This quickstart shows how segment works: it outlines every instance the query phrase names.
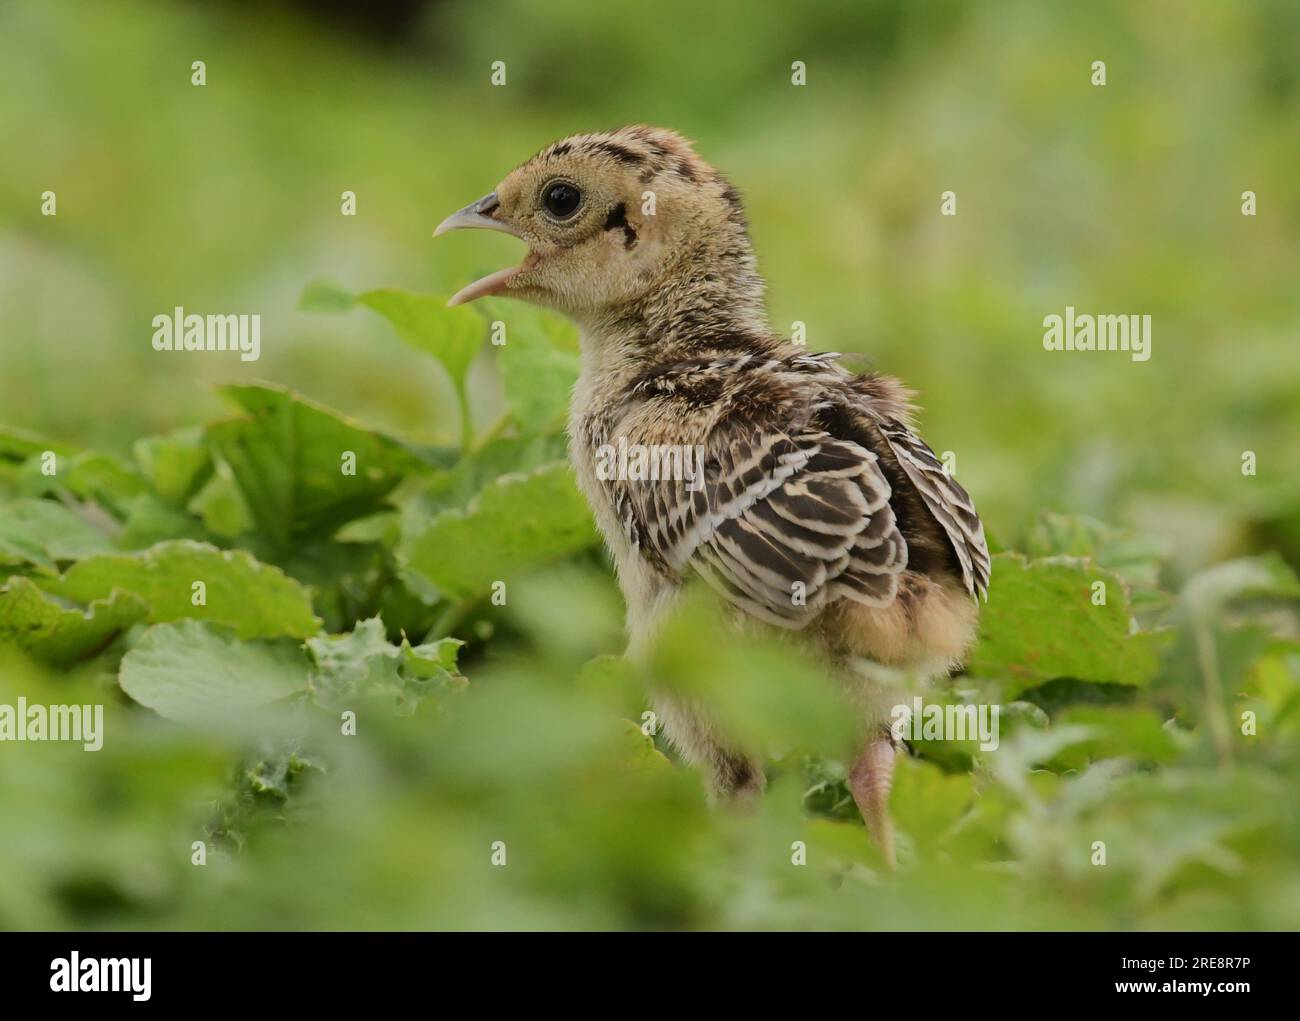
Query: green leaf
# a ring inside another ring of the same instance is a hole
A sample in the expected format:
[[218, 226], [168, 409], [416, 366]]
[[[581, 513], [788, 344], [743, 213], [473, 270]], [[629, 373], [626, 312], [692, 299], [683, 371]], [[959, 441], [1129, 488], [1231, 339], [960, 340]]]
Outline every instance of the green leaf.
[[388, 642], [383, 623], [378, 617], [359, 622], [350, 634], [335, 636], [320, 636], [309, 639], [306, 644], [316, 667], [312, 688], [320, 704], [341, 708], [357, 698], [376, 696], [392, 699], [401, 710], [410, 711], [429, 694], [460, 689], [466, 682], [456, 671], [457, 651], [463, 643], [455, 638], [413, 647], [404, 639], [399, 647]]
[[21, 478], [22, 491], [31, 497], [66, 493], [85, 501], [96, 501], [120, 517], [125, 515], [125, 509], [133, 499], [149, 490], [148, 482], [130, 466], [115, 456], [97, 451], [83, 451], [68, 456], [60, 455], [56, 458], [57, 474], [49, 477], [43, 473], [43, 460], [39, 457], [32, 457], [24, 466]]
[[[249, 416], [209, 426], [208, 436], [233, 473], [257, 527], [272, 544], [282, 547], [302, 537], [330, 534], [347, 521], [381, 509], [383, 498], [409, 473], [424, 467], [422, 461], [395, 439], [352, 422], [323, 407], [282, 389], [259, 386], [226, 386], [221, 391], [247, 412]], [[344, 474], [347, 454], [355, 455], [355, 474]]]
[[188, 501], [187, 510], [200, 519], [207, 530], [216, 536], [232, 539], [252, 530], [255, 525], [251, 512], [228, 464], [222, 459], [199, 491]]
[[1092, 760], [1121, 757], [1143, 762], [1160, 763], [1171, 761], [1178, 754], [1178, 744], [1173, 732], [1167, 730], [1159, 716], [1149, 708], [1074, 706], [1061, 713], [1060, 723], [1086, 726], [1094, 733], [1094, 738], [1064, 749], [1053, 763], [1061, 768], [1083, 770]]
[[309, 283], [302, 293], [299, 302], [299, 309], [306, 312], [329, 313], [348, 311], [356, 305], [356, 298], [344, 289], [326, 280], [317, 280]]
[[1263, 607], [1300, 600], [1300, 584], [1293, 570], [1275, 554], [1219, 563], [1192, 577], [1180, 593], [1175, 612], [1176, 640], [1163, 665], [1161, 680], [1166, 688], [1181, 695], [1180, 709], [1186, 718], [1205, 722], [1205, 735], [1221, 759], [1228, 757], [1236, 730], [1237, 697], [1253, 666], [1271, 645], [1275, 626], [1253, 603]]
[[[1029, 561], [1019, 554], [999, 554], [994, 557], [989, 600], [982, 612], [980, 637], [969, 663], [972, 673], [993, 678], [1007, 677], [1003, 696], [1010, 699], [1041, 683], [1059, 677], [1143, 686], [1156, 672], [1168, 634], [1157, 632], [1134, 632], [1126, 587], [1117, 575], [1069, 557]], [[1093, 585], [1104, 581], [1106, 604], [1093, 605]]]
[[118, 545], [123, 550], [142, 550], [164, 541], [180, 539], [206, 540], [211, 537], [200, 521], [181, 508], [150, 493], [142, 493], [131, 502], [122, 531], [118, 538]]
[[1100, 705], [1130, 705], [1135, 699], [1137, 691], [1133, 686], [1079, 680], [1071, 678], [1058, 678], [1022, 692], [1020, 697], [1053, 717], [1068, 706], [1077, 704]]
[[324, 773], [326, 768], [315, 760], [303, 757], [297, 750], [274, 751], [241, 764], [241, 794], [245, 791], [255, 798], [270, 797], [281, 803], [286, 802], [295, 791], [300, 788], [305, 778], [312, 773]]
[[152, 626], [123, 658], [120, 671], [120, 686], [131, 698], [167, 718], [182, 722], [238, 721], [246, 714], [307, 689], [309, 681], [308, 663], [299, 643], [290, 640], [242, 642], [233, 632], [198, 621], [180, 621]]
[[143, 438], [135, 443], [133, 450], [136, 461], [160, 497], [171, 502], [183, 503], [195, 495], [212, 473], [212, 460], [201, 429], [193, 428], [180, 430], [164, 435]]
[[900, 755], [890, 802], [899, 829], [908, 835], [919, 853], [930, 854], [960, 822], [964, 813], [975, 799], [971, 775], [965, 774], [946, 774], [935, 766]]
[[60, 457], [71, 455], [76, 450], [72, 446], [53, 442], [41, 435], [24, 430], [0, 424], [0, 460], [23, 461], [34, 455], [38, 455], [48, 450], [54, 452]]
[[392, 289], [381, 289], [365, 292], [357, 297], [357, 302], [370, 308], [386, 318], [406, 343], [437, 358], [446, 370], [458, 389], [462, 389], [469, 366], [482, 346], [485, 338], [485, 325], [480, 313], [467, 306], [447, 308], [447, 296], [415, 293]]
[[66, 667], [102, 648], [121, 631], [148, 616], [148, 606], [138, 597], [116, 590], [105, 598], [92, 601], [87, 607], [78, 607], [44, 592], [31, 579], [17, 576], [9, 579], [0, 590], [0, 645], [18, 648], [34, 658], [58, 667]]
[[54, 569], [57, 563], [69, 561], [115, 549], [108, 537], [79, 515], [61, 504], [50, 500], [19, 499], [0, 506], [0, 564], [16, 564], [29, 563], [45, 569]]
[[1185, 586], [1180, 598], [1185, 609], [1196, 617], [1208, 617], [1230, 603], [1252, 600], [1300, 601], [1300, 581], [1293, 570], [1275, 552], [1264, 556], [1238, 559], [1215, 565], [1196, 575]]
[[1057, 759], [1070, 748], [1081, 745], [1095, 738], [1096, 734], [1092, 728], [1080, 725], [1062, 725], [1043, 730], [1024, 728], [1018, 730], [1009, 741], [1001, 742], [998, 749], [987, 756], [986, 761], [994, 778], [1022, 797], [1028, 797], [1032, 787], [1031, 771]]
[[449, 509], [408, 531], [398, 549], [398, 560], [404, 567], [456, 599], [467, 599], [488, 594], [490, 584], [591, 546], [597, 539], [588, 506], [577, 488], [567, 463], [557, 462], [525, 474], [506, 474], [484, 488], [464, 510]]
[[400, 511], [381, 511], [365, 517], [355, 519], [342, 527], [335, 535], [335, 540], [342, 543], [377, 543], [387, 546], [393, 546], [400, 539], [401, 519]]
[[641, 725], [632, 720], [617, 720], [616, 726], [626, 745], [627, 753], [627, 768], [632, 771], [659, 770], [672, 770], [672, 762], [656, 748], [653, 738], [644, 732]]
[[1157, 591], [1160, 568], [1170, 553], [1168, 540], [1161, 536], [1114, 528], [1090, 517], [1065, 515], [1044, 510], [1039, 516], [1028, 537], [1025, 552], [1031, 559], [1055, 556], [1090, 558], [1099, 566], [1120, 575], [1133, 591], [1135, 602], [1140, 594], [1144, 603], [1161, 604], [1167, 600]]
[[504, 329], [503, 342], [495, 348], [508, 404], [523, 431], [543, 431], [560, 423], [567, 413], [570, 394], [579, 370], [577, 331], [567, 320], [555, 314], [516, 301], [499, 299], [486, 302], [486, 314], [493, 323], [500, 322]]
[[544, 431], [561, 423], [567, 413], [570, 394], [579, 372], [578, 356], [532, 340], [521, 339], [512, 336], [501, 349], [498, 361], [508, 402], [516, 419], [524, 431]]
[[1300, 642], [1280, 641], [1272, 644], [1267, 655], [1260, 657], [1251, 670], [1248, 692], [1252, 696], [1250, 706], [1260, 715], [1259, 732], [1286, 734], [1293, 740], [1300, 732]]
[[566, 441], [562, 435], [536, 435], [524, 437], [509, 437], [495, 439], [449, 468], [433, 474], [404, 506], [404, 516], [422, 525], [422, 519], [451, 508], [464, 509], [475, 496], [499, 477], [506, 474], [527, 472], [566, 459]]
[[[205, 544], [185, 540], [163, 543], [142, 553], [99, 555], [77, 562], [61, 578], [41, 579], [40, 584], [47, 592], [85, 604], [108, 598], [115, 589], [136, 595], [148, 605], [152, 622], [163, 622], [191, 618], [232, 627], [241, 639], [290, 635], [302, 638], [315, 633], [319, 627], [307, 590], [280, 570], [259, 562], [245, 551], [224, 551]], [[204, 583], [206, 605], [193, 605], [194, 582]]]
[[556, 350], [577, 355], [580, 349], [578, 330], [571, 321], [558, 313], [513, 299], [500, 297], [488, 297], [477, 303], [483, 310], [485, 317], [492, 322], [500, 321], [505, 324], [507, 345], [517, 338], [523, 338], [531, 344], [543, 344]]
[[729, 609], [713, 591], [701, 583], [692, 585], [662, 618], [651, 657], [639, 666], [642, 676], [677, 699], [708, 706], [711, 726], [734, 747], [779, 748], [821, 754], [841, 752], [855, 740], [856, 721], [836, 687], [825, 682], [825, 667], [799, 647], [771, 633], [733, 628], [729, 622]]
[[466, 643], [451, 637], [415, 646], [404, 640], [401, 647], [404, 658], [404, 669], [412, 676], [424, 679], [435, 678], [446, 672], [456, 671], [459, 649]]

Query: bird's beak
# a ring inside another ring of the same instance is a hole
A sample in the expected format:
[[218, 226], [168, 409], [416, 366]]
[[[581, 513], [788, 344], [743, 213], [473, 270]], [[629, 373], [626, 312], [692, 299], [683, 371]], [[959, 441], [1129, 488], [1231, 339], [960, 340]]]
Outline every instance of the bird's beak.
[[[493, 192], [447, 217], [434, 231], [434, 238], [453, 230], [475, 228], [501, 231], [517, 238], [523, 237], [514, 225], [498, 217], [500, 203], [497, 194]], [[500, 293], [514, 276], [535, 263], [536, 258], [531, 252], [521, 265], [497, 271], [463, 288], [448, 300], [449, 307], [466, 303], [481, 297]]]
[[499, 200], [497, 194], [493, 192], [447, 217], [435, 230], [433, 236], [437, 237], [452, 230], [472, 228], [500, 230], [518, 238], [519, 234], [514, 227], [503, 220], [496, 218], [492, 214], [499, 210]]

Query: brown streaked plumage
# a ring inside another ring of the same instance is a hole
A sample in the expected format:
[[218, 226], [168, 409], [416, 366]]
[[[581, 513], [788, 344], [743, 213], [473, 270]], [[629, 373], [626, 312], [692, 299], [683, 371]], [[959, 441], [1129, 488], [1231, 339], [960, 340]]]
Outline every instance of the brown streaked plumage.
[[[776, 336], [766, 324], [763, 293], [738, 192], [674, 132], [639, 126], [563, 139], [544, 149], [505, 178], [494, 192], [446, 220], [437, 233], [464, 226], [505, 230], [529, 244], [524, 262], [462, 289], [452, 304], [497, 292], [561, 310], [580, 325], [583, 362], [571, 409], [570, 446], [575, 471], [613, 555], [627, 605], [631, 652], [643, 652], [686, 579], [699, 575], [745, 619], [808, 637], [850, 685], [872, 733], [849, 770], [850, 787], [868, 825], [892, 862], [893, 838], [886, 807], [895, 752], [890, 739], [874, 735], [900, 694], [899, 678], [940, 676], [958, 665], [975, 632], [978, 596], [987, 592], [990, 559], [972, 500], [914, 431], [909, 394], [894, 378], [877, 374], [851, 375], [829, 354], [812, 354]], [[762, 771], [752, 751], [731, 747], [703, 707], [659, 695], [654, 703], [671, 741], [708, 771], [714, 791], [744, 800], [762, 790]], [[598, 449], [619, 443], [704, 448], [703, 482], [604, 479], [596, 468]]]

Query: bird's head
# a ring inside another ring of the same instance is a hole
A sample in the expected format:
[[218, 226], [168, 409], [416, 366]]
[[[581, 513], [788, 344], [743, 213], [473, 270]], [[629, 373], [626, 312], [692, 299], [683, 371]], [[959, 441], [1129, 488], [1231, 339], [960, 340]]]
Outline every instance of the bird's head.
[[529, 252], [517, 266], [500, 270], [463, 288], [449, 301], [452, 306], [499, 293], [562, 311], [580, 321], [593, 321], [633, 306], [683, 304], [705, 314], [713, 302], [744, 308], [761, 306], [761, 291], [738, 194], [714, 169], [697, 156], [688, 141], [672, 131], [636, 126], [611, 132], [573, 136], [551, 144], [505, 177], [491, 193], [448, 217], [435, 231], [436, 236], [455, 229], [480, 228], [504, 231], [527, 243]]

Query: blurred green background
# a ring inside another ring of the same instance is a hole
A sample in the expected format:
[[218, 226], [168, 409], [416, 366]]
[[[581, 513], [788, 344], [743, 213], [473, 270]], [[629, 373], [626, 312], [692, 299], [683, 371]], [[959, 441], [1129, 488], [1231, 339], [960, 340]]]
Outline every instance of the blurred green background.
[[[626, 3], [502, 0], [342, 5], [72, 1], [0, 7], [0, 423], [124, 455], [135, 438], [223, 415], [213, 383], [270, 379], [368, 423], [430, 444], [455, 444], [460, 418], [447, 377], [372, 315], [314, 316], [297, 309], [308, 281], [444, 292], [517, 257], [517, 243], [490, 234], [432, 241], [432, 228], [553, 138], [640, 121], [680, 130], [744, 192], [775, 328], [806, 322], [810, 347], [859, 353], [919, 391], [924, 435], [937, 451], [951, 450], [998, 546], [1025, 549], [1043, 510], [1088, 515], [1156, 537], [1168, 552], [1160, 578], [1171, 591], [1210, 563], [1273, 550], [1294, 567], [1300, 558], [1300, 9], [1290, 0], [1061, 4], [1021, 2]], [[1275, 750], [1257, 774], [1149, 776], [1102, 828], [1150, 841], [1150, 855], [1100, 879], [1062, 848], [1090, 843], [1088, 787], [1050, 806], [1029, 768], [1060, 750], [1028, 750], [983, 797], [982, 813], [914, 883], [861, 882], [861, 863], [827, 876], [758, 858], [800, 833], [828, 856], [869, 863], [866, 839], [833, 804], [809, 824], [796, 768], [778, 769], [765, 813], [750, 821], [708, 815], [691, 774], [650, 760], [636, 785], [611, 768], [626, 736], [605, 726], [611, 714], [639, 718], [635, 698], [610, 696], [581, 664], [621, 648], [618, 600], [593, 556], [579, 575], [560, 574], [512, 611], [520, 648], [470, 650], [482, 671], [457, 723], [430, 740], [424, 715], [394, 718], [332, 765], [330, 801], [270, 812], [302, 824], [257, 829], [248, 848], [196, 880], [187, 853], [195, 828], [266, 799], [244, 772], [230, 805], [228, 759], [244, 746], [224, 733], [183, 739], [159, 721], [115, 706], [122, 739], [95, 757], [42, 749], [51, 767], [0, 781], [9, 819], [0, 859], [0, 923], [14, 925], [600, 927], [1289, 926], [1300, 917], [1295, 753]], [[179, 305], [190, 311], [262, 314], [262, 360], [153, 352], [150, 319]], [[1067, 307], [1153, 316], [1153, 357], [1044, 352], [1042, 319]], [[905, 764], [905, 832], [946, 835], [971, 798], [971, 776]], [[501, 387], [486, 348], [470, 374], [476, 420], [496, 420]], [[1295, 718], [1295, 649], [1267, 660], [1266, 694]], [[496, 838], [532, 846], [500, 885], [482, 849]], [[316, 771], [275, 742], [273, 794]], [[5, 682], [28, 693], [96, 678], [51, 679], [14, 664]], [[357, 193], [358, 216], [339, 215], [341, 191]], [[808, 85], [790, 85], [790, 61], [806, 61]], [[956, 192], [958, 216], [939, 216], [940, 194]], [[1240, 215], [1244, 190], [1258, 193], [1258, 216]], [[57, 192], [58, 216], [40, 215], [43, 191]], [[190, 85], [191, 61], [206, 61], [207, 85]], [[1094, 60], [1107, 62], [1107, 85], [1089, 83]], [[490, 85], [495, 60], [507, 62], [507, 86]], [[1241, 474], [1242, 452], [1257, 453], [1258, 474]], [[1261, 818], [1233, 816], [1243, 804], [1268, 807]], [[514, 754], [482, 757], [494, 740]]]
[[[0, 418], [70, 441], [121, 447], [133, 436], [207, 418], [219, 408], [210, 380], [268, 377], [368, 420], [431, 438], [455, 436], [456, 416], [437, 368], [411, 357], [378, 320], [323, 320], [295, 311], [306, 280], [441, 291], [516, 257], [516, 243], [493, 235], [432, 242], [432, 227], [554, 137], [636, 121], [682, 130], [744, 191], [776, 327], [805, 321], [811, 347], [863, 352], [918, 390], [930, 445], [953, 452], [995, 535], [1015, 535], [1042, 505], [1153, 522], [1188, 532], [1187, 556], [1233, 544], [1235, 527], [1268, 518], [1299, 486], [1300, 343], [1300, 10], [1293, 2], [1108, 4], [962, 3], [680, 4], [488, 3], [421, 6], [392, 39], [276, 5], [223, 3], [9, 4], [0, 16], [0, 118], [12, 143], [0, 169]], [[263, 317], [263, 360], [245, 365], [220, 356], [163, 358], [149, 347], [151, 316], [178, 305], [198, 311], [259, 311]], [[1065, 308], [1154, 316], [1152, 361], [1043, 352], [1042, 317]], [[1243, 449], [1258, 452], [1260, 476], [1244, 481], [1236, 469]], [[809, 64], [808, 86], [790, 86], [791, 60]], [[958, 216], [937, 215], [942, 191], [957, 192]], [[359, 215], [339, 215], [341, 191], [357, 192]], [[57, 191], [58, 217], [40, 216], [40, 194]], [[1259, 215], [1240, 215], [1241, 191], [1259, 194]], [[1090, 85], [1091, 61], [1107, 61], [1108, 85]], [[507, 86], [489, 84], [492, 61], [507, 61]], [[189, 66], [206, 60], [208, 85], [192, 87]]]

